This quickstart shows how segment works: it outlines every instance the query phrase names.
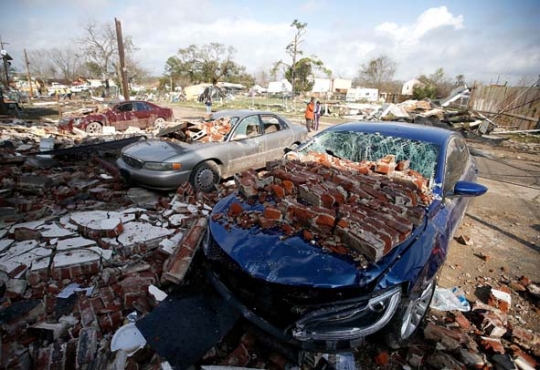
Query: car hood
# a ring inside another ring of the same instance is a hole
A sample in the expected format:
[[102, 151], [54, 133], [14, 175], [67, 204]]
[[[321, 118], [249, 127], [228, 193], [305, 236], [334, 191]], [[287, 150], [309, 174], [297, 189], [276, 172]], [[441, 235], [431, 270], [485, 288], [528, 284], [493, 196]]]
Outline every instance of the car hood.
[[181, 142], [177, 143], [167, 142], [169, 141], [153, 140], [145, 140], [133, 144], [125, 148], [122, 152], [122, 154], [144, 161], [165, 161], [180, 154], [182, 154], [194, 150], [202, 145], [211, 145], [211, 143], [205, 144], [190, 144]]
[[[319, 288], [365, 287], [373, 283], [388, 270], [403, 252], [409, 248], [425, 227], [425, 223], [415, 228], [410, 236], [377, 262], [361, 269], [350, 256], [342, 256], [328, 252], [317, 246], [305, 241], [301, 236], [295, 236], [284, 238], [282, 232], [274, 229], [264, 230], [257, 226], [250, 228], [243, 228], [230, 224], [223, 223], [210, 217], [209, 230], [214, 243], [247, 273], [252, 276], [271, 283]], [[262, 204], [251, 205], [232, 194], [220, 201], [213, 209], [212, 215], [226, 213], [232, 203], [240, 201], [244, 211], [262, 211]]]

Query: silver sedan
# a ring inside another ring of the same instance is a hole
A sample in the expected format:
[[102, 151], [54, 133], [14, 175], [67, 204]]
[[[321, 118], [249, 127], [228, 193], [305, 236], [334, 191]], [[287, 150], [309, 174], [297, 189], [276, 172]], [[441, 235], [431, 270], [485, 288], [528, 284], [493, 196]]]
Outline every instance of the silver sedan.
[[222, 140], [202, 143], [192, 139], [191, 143], [179, 141], [174, 142], [163, 139], [156, 139], [140, 141], [124, 148], [117, 164], [124, 178], [143, 187], [159, 190], [176, 190], [181, 183], [190, 182], [195, 189], [207, 192], [212, 191], [220, 180], [247, 169], [257, 169], [265, 167], [267, 161], [276, 160], [283, 156], [285, 148], [294, 146], [304, 141], [307, 137], [307, 130], [304, 125], [294, 124], [278, 114], [264, 111], [236, 110], [234, 111], [221, 111], [213, 114], [212, 119], [217, 120], [226, 118], [230, 119], [230, 130], [224, 135]]

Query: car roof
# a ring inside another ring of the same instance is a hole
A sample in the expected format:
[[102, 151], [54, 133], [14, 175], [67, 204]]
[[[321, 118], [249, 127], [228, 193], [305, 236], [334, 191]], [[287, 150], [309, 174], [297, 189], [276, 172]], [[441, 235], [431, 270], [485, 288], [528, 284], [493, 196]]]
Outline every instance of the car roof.
[[277, 115], [276, 113], [268, 111], [243, 109], [245, 110], [225, 110], [214, 112], [212, 115], [213, 118], [228, 117], [236, 117], [243, 118], [250, 115], [257, 114], [268, 114]]
[[418, 124], [414, 124], [398, 122], [380, 121], [371, 121], [367, 122], [360, 121], [356, 122], [349, 122], [333, 126], [327, 129], [330, 131], [347, 131], [358, 132], [379, 133], [386, 136], [395, 136], [427, 142], [442, 146], [447, 142], [449, 138], [455, 135], [453, 131], [441, 128], [426, 126]]

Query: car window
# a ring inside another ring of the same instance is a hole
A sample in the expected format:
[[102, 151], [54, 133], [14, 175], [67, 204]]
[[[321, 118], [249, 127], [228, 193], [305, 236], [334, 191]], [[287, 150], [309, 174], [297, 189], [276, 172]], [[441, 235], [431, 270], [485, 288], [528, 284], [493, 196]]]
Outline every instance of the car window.
[[244, 139], [250, 137], [255, 137], [260, 135], [259, 129], [260, 125], [258, 115], [247, 117], [240, 121], [236, 127], [233, 135], [232, 140], [239, 140]]
[[146, 111], [150, 110], [150, 108], [146, 103], [142, 102], [136, 102], [134, 103], [137, 111]]
[[117, 108], [118, 111], [125, 112], [133, 111], [133, 104], [131, 103], [128, 103], [120, 105]]
[[464, 172], [469, 159], [469, 154], [465, 142], [459, 138], [452, 138], [448, 146], [446, 160], [443, 194], [450, 192], [454, 187], [456, 182], [460, 179]]
[[264, 133], [267, 134], [273, 133], [281, 130], [285, 128], [287, 128], [287, 126], [284, 122], [274, 115], [265, 114], [261, 114], [263, 115], [260, 115], [264, 128]]
[[355, 162], [360, 162], [363, 160], [372, 161], [376, 161], [388, 155], [396, 155], [396, 161], [406, 160], [410, 160], [410, 168], [420, 173], [428, 179], [434, 178], [437, 168], [437, 160], [439, 155], [440, 149], [437, 145], [431, 143], [399, 137], [389, 136], [385, 136], [378, 133], [372, 133], [341, 131], [326, 131], [319, 135], [298, 152], [306, 154], [312, 151], [322, 153], [326, 153]]

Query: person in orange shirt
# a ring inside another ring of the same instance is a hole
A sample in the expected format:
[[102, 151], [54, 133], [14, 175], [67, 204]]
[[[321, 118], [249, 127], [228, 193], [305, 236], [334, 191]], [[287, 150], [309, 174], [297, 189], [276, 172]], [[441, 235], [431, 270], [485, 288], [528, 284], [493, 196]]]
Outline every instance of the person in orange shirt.
[[314, 115], [314, 107], [315, 109], [314, 97], [311, 97], [310, 101], [307, 105], [305, 113], [306, 125], [308, 132], [311, 132], [311, 129], [313, 125]]

